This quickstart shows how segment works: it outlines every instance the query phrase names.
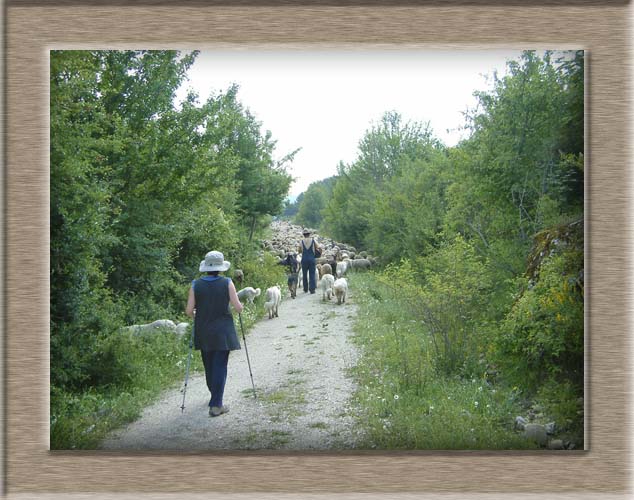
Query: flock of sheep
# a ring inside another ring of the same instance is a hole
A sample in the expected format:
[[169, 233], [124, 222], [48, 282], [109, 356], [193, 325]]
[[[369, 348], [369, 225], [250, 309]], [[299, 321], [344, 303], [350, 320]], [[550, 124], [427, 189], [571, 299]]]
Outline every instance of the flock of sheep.
[[[316, 259], [316, 268], [318, 280], [318, 286], [322, 293], [321, 300], [325, 303], [336, 298], [338, 306], [345, 303], [348, 290], [348, 282], [345, 276], [351, 271], [364, 270], [369, 268], [374, 264], [373, 259], [364, 252], [357, 253], [355, 249], [347, 245], [339, 244], [332, 240], [322, 240], [315, 234], [315, 239], [323, 251], [322, 256]], [[300, 271], [288, 274], [288, 286], [291, 297], [295, 299], [298, 283], [302, 279], [301, 270], [301, 255], [288, 248], [296, 248], [301, 227], [282, 221], [277, 221], [273, 231], [276, 237], [273, 241], [264, 243], [265, 249], [275, 254], [279, 257], [278, 263], [292, 268], [291, 263], [295, 260]], [[266, 290], [264, 296], [264, 308], [270, 318], [279, 317], [279, 307], [282, 297], [281, 286], [275, 285]], [[252, 304], [255, 298], [261, 295], [261, 288], [246, 287], [239, 290], [238, 295], [241, 301], [245, 300]], [[239, 287], [242, 283], [243, 277], [241, 270], [236, 270], [233, 279]]]
[[[345, 277], [349, 271], [369, 269], [376, 261], [365, 252], [358, 252], [351, 246], [328, 239], [321, 238], [311, 230], [316, 241], [323, 250], [322, 257], [317, 258], [317, 270], [319, 281], [318, 285], [322, 293], [322, 302], [330, 301], [336, 298], [339, 305], [345, 303], [348, 290], [348, 284]], [[293, 249], [297, 247], [302, 230], [302, 226], [297, 226], [285, 221], [273, 221], [272, 226], [273, 239], [262, 244], [264, 250], [276, 255], [281, 262], [291, 255], [296, 259], [301, 260], [301, 256], [297, 255]], [[172, 321], [162, 319], [143, 325], [133, 325], [125, 328], [137, 333], [167, 329], [172, 330], [180, 335], [184, 334], [189, 324], [185, 323], [176, 324]], [[264, 296], [265, 300], [264, 307], [270, 319], [278, 316], [282, 295], [280, 286], [274, 286], [267, 289]], [[254, 303], [254, 299], [262, 294], [260, 288], [249, 287], [239, 289], [238, 296], [242, 302]], [[295, 281], [288, 280], [291, 297], [295, 297], [297, 286], [301, 277], [301, 268], [295, 277]], [[241, 270], [235, 269], [232, 278], [237, 287], [241, 287], [245, 277]]]

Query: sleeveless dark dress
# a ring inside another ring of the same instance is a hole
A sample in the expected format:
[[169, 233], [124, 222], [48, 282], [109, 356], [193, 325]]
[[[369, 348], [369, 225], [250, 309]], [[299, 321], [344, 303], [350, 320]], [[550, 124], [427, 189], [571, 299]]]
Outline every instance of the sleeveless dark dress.
[[229, 278], [223, 277], [204, 277], [194, 281], [194, 291], [196, 307], [194, 343], [195, 349], [205, 351], [228, 351], [241, 349], [233, 320], [233, 317], [229, 309]]

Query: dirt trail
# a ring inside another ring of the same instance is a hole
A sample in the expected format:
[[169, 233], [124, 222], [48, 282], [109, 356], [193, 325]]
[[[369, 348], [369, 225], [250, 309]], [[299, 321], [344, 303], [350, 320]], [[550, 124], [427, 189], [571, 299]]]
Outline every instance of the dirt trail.
[[247, 336], [247, 344], [258, 398], [254, 400], [244, 346], [230, 355], [224, 403], [230, 407], [229, 413], [213, 418], [208, 416], [209, 394], [202, 374], [191, 377], [188, 387], [185, 412], [181, 413], [182, 394], [180, 388], [167, 391], [158, 402], [145, 409], [140, 419], [112, 434], [102, 444], [102, 449], [164, 449], [187, 450], [240, 449], [288, 449], [293, 450], [354, 448], [360, 436], [355, 426], [349, 399], [355, 387], [346, 370], [356, 364], [357, 353], [350, 339], [355, 314], [354, 293], [350, 294], [347, 303], [340, 305], [322, 302], [319, 288], [314, 295], [299, 292], [293, 301], [286, 292], [279, 310], [279, 318], [260, 320]]

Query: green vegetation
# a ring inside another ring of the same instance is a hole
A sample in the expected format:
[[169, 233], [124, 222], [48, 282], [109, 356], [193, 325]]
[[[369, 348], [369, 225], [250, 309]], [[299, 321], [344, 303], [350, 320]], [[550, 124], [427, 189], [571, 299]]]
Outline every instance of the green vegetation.
[[[283, 279], [282, 270], [271, 264], [270, 257], [258, 257], [258, 239], [274, 215], [280, 212], [292, 178], [285, 170], [294, 153], [277, 162], [273, 160], [274, 141], [237, 99], [238, 89], [235, 85], [199, 104], [197, 96], [191, 93], [177, 110], [173, 98], [197, 54], [183, 54], [173, 51], [51, 51], [50, 71], [50, 135], [51, 313], [50, 318], [51, 448], [91, 448], [107, 429], [132, 418], [160, 389], [182, 377], [188, 343], [167, 332], [143, 339], [130, 336], [120, 329], [126, 325], [147, 323], [162, 318], [185, 321], [183, 313], [190, 281], [198, 275], [198, 263], [211, 248], [221, 250], [233, 268], [243, 268], [246, 284], [264, 288]], [[254, 308], [242, 313], [247, 327], [256, 319]]]
[[[322, 232], [374, 255], [382, 266], [369, 281], [354, 276], [353, 289], [362, 296], [367, 318], [360, 320], [358, 340], [365, 354], [357, 374], [362, 384], [359, 396], [371, 421], [373, 443], [380, 447], [451, 448], [522, 447], [509, 430], [512, 413], [536, 405], [574, 439], [577, 448], [583, 444], [583, 364], [584, 268], [583, 221], [584, 158], [583, 141], [583, 51], [548, 52], [542, 57], [528, 50], [519, 60], [508, 63], [508, 76], [493, 76], [491, 89], [475, 93], [479, 106], [465, 114], [469, 138], [450, 148], [435, 139], [428, 124], [405, 123], [397, 112], [388, 112], [366, 132], [354, 163], [339, 166], [338, 173], [328, 190], [313, 188], [320, 196], [304, 197], [298, 208], [299, 215], [310, 201], [315, 212], [319, 200]], [[476, 409], [473, 387], [482, 388]], [[518, 406], [517, 394], [521, 394], [523, 409]], [[452, 430], [443, 435], [441, 426]]]
[[[292, 179], [285, 169], [296, 152], [274, 162], [274, 141], [239, 101], [237, 85], [213, 95], [203, 104], [192, 94], [176, 109], [173, 96], [197, 55], [167, 51], [52, 51], [50, 72], [51, 376], [51, 448], [93, 448], [108, 430], [130, 420], [164, 388], [181, 382], [189, 341], [170, 332], [136, 335], [121, 327], [166, 318], [183, 322], [187, 290], [206, 251], [219, 248], [233, 267], [244, 270], [244, 285], [265, 288], [284, 280], [283, 269], [259, 248], [272, 217], [283, 213], [370, 253], [381, 264], [374, 273], [353, 275], [351, 286], [360, 305], [356, 339], [364, 356], [355, 372], [370, 447], [469, 449], [528, 447], [512, 429], [513, 417], [531, 408], [550, 421], [580, 448], [583, 444], [583, 360], [584, 268], [583, 217], [584, 163], [583, 52], [525, 52], [502, 79], [494, 74], [491, 89], [476, 93], [479, 106], [465, 115], [469, 137], [454, 147], [443, 146], [426, 123], [405, 123], [398, 112], [388, 112], [364, 134], [354, 163], [339, 164], [337, 176], [315, 183], [292, 204], [284, 203]], [[279, 418], [291, 418], [303, 399], [300, 377], [290, 386], [262, 398], [281, 407]], [[261, 315], [262, 296], [242, 314], [246, 329]], [[201, 369], [197, 355], [192, 369]]]

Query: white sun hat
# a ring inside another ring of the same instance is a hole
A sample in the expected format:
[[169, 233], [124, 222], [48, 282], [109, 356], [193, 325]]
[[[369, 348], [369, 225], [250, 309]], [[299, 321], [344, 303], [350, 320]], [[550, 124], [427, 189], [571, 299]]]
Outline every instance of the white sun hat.
[[228, 270], [230, 266], [230, 262], [224, 260], [224, 256], [221, 252], [217, 251], [209, 251], [206, 255], [204, 260], [200, 262], [199, 271], [201, 272], [220, 271], [224, 271]]

